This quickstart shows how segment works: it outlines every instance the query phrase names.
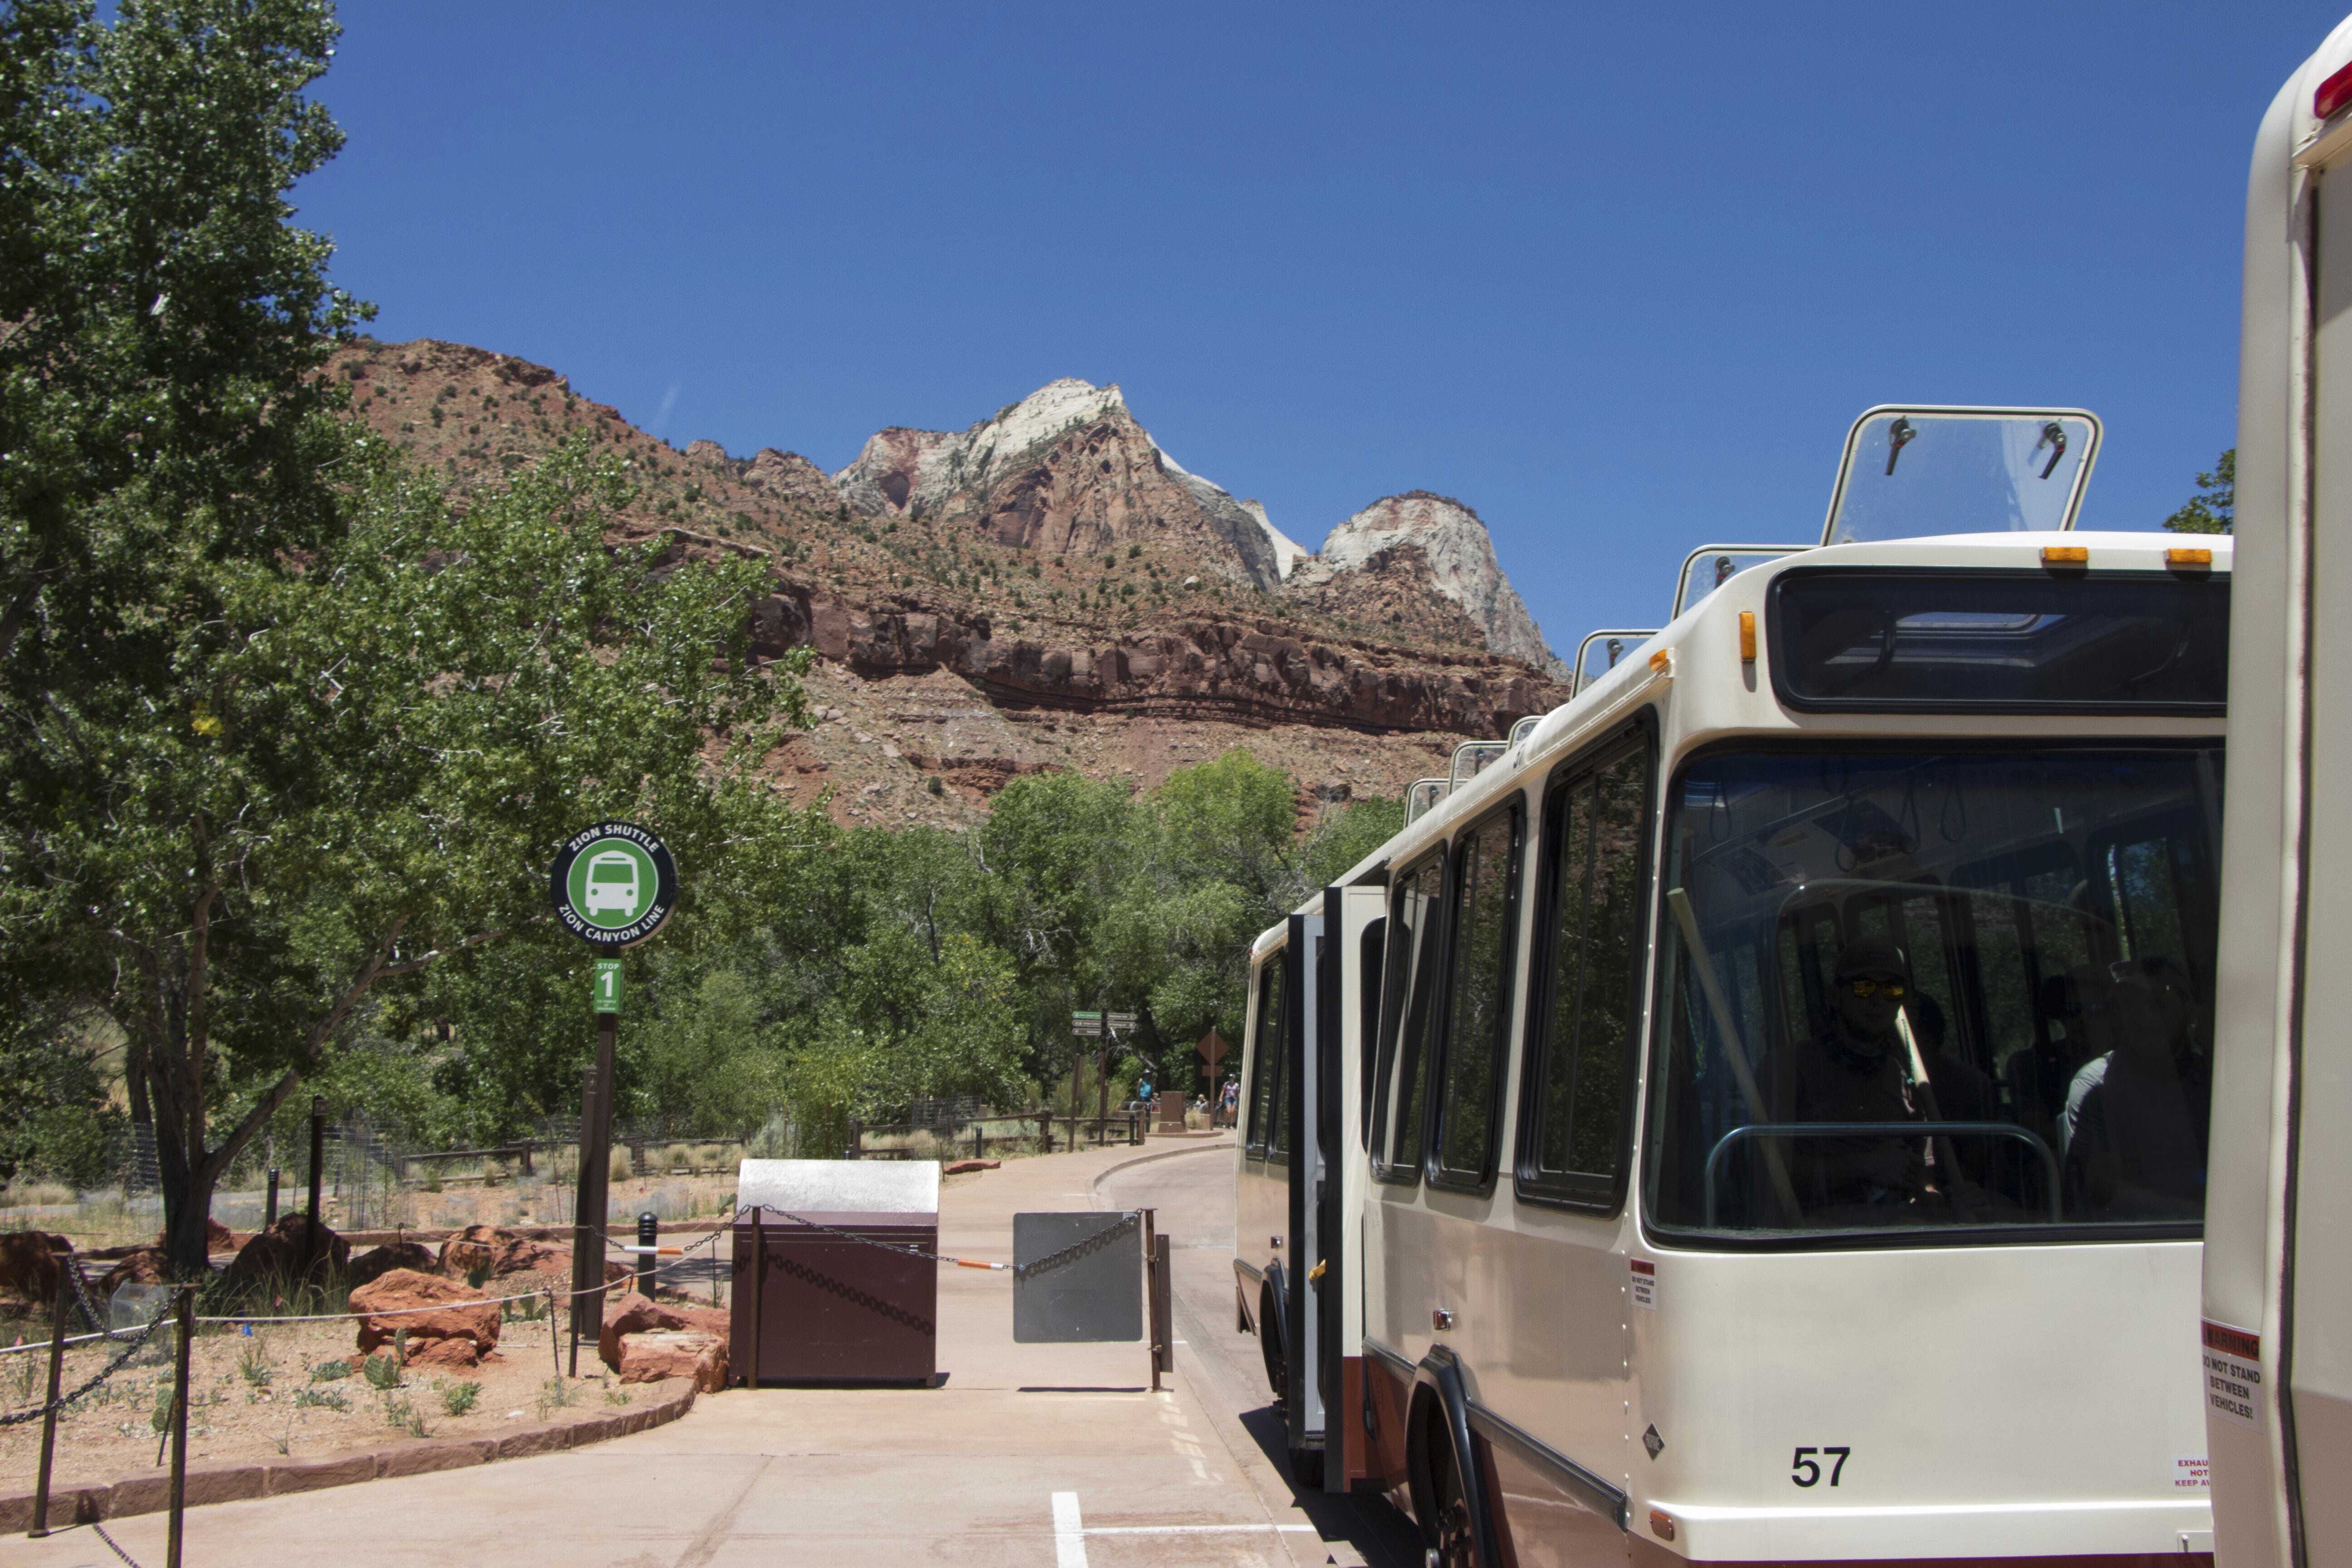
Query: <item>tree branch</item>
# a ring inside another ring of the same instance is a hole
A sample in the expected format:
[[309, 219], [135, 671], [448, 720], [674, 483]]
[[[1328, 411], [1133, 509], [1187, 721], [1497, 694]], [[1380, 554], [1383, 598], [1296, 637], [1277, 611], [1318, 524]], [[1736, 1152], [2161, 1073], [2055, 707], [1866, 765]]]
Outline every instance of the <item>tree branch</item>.
[[288, 1069], [239, 1122], [221, 1146], [208, 1154], [199, 1176], [200, 1184], [217, 1180], [269, 1118], [274, 1115], [302, 1080], [299, 1069]]
[[508, 933], [505, 927], [467, 936], [443, 949], [437, 949], [402, 963], [383, 967], [374, 977], [379, 979], [395, 977], [419, 972], [436, 963], [464, 950], [496, 940]]

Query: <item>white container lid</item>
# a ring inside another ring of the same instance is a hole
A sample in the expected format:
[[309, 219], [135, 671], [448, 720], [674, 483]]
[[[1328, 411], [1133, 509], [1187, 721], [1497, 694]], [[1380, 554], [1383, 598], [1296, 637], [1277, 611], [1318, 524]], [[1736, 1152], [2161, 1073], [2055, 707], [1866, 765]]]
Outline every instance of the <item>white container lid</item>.
[[938, 1161], [865, 1161], [745, 1159], [740, 1163], [737, 1205], [795, 1214], [847, 1213], [895, 1213], [937, 1215], [941, 1170]]

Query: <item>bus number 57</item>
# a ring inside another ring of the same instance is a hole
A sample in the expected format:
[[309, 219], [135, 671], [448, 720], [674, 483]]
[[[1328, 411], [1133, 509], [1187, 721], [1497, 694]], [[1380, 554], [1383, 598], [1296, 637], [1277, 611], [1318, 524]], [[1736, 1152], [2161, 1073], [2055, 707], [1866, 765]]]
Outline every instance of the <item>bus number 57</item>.
[[1791, 1480], [1798, 1488], [1811, 1488], [1822, 1480], [1822, 1463], [1812, 1456], [1835, 1458], [1828, 1476], [1828, 1484], [1833, 1488], [1839, 1486], [1843, 1466], [1852, 1452], [1851, 1447], [1801, 1447], [1794, 1450]]

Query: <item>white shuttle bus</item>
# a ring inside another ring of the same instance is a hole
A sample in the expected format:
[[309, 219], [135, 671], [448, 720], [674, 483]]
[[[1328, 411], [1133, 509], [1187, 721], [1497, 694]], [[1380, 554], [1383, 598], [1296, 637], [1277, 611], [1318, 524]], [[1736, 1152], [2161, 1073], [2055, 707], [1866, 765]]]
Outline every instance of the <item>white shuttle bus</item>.
[[1444, 1565], [1821, 1562], [2143, 1565], [2210, 1559], [2210, 1525], [2197, 1335], [2219, 883], [2231, 542], [2071, 531], [2100, 434], [2083, 411], [1882, 407], [1855, 424], [1820, 545], [1719, 546], [1676, 614], [1470, 776], [1437, 782], [1401, 834], [1255, 944], [1237, 1202], [1237, 1316], [1261, 1337], [1300, 1485], [1392, 1494]]
[[2261, 124], [2252, 160], [2245, 237], [2236, 515], [2251, 614], [2233, 626], [2230, 680], [2234, 752], [2227, 817], [2213, 1107], [2216, 1150], [2209, 1203], [2202, 1344], [2219, 1561], [2227, 1568], [2313, 1568], [2352, 1563], [2352, 963], [2337, 940], [2352, 941], [2352, 19], [2347, 19], [2281, 90]]

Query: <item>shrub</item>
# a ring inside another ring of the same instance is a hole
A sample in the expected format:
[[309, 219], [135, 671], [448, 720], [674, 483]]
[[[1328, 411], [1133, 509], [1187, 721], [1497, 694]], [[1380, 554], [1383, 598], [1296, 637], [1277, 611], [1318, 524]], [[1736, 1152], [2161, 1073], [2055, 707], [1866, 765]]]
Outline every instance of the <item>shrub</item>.
[[354, 1370], [348, 1361], [339, 1358], [326, 1361], [317, 1364], [310, 1373], [312, 1383], [330, 1383], [352, 1376]]
[[313, 1407], [324, 1407], [346, 1414], [351, 1408], [350, 1399], [340, 1390], [305, 1388], [297, 1392], [294, 1403], [298, 1408]]
[[440, 1389], [441, 1405], [446, 1414], [453, 1417], [465, 1415], [474, 1407], [479, 1398], [480, 1389], [478, 1384], [461, 1381], [446, 1383]]

